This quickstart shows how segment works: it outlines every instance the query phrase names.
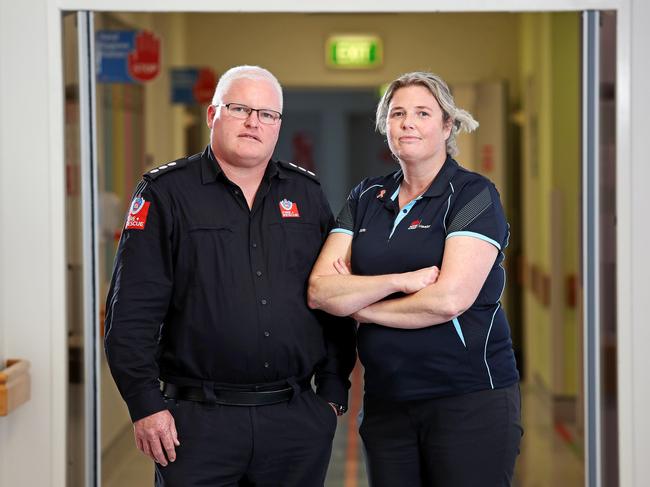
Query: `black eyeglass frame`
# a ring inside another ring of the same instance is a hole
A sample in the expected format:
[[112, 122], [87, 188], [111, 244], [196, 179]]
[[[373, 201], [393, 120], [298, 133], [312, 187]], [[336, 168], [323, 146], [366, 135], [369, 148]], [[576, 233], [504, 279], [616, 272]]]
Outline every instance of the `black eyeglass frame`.
[[[278, 123], [282, 120], [282, 113], [275, 110], [263, 108], [253, 108], [241, 103], [232, 102], [227, 104], [221, 103], [216, 105], [212, 105], [216, 108], [221, 107], [226, 107], [230, 115], [236, 118], [244, 120], [248, 118], [253, 112], [257, 112], [257, 117], [260, 122], [267, 125], [274, 125]], [[273, 119], [270, 123], [264, 120], [260, 117], [260, 113], [266, 113], [274, 115], [277, 115], [277, 119]], [[237, 112], [232, 113], [231, 108], [233, 105], [244, 109], [245, 117], [238, 116]]]

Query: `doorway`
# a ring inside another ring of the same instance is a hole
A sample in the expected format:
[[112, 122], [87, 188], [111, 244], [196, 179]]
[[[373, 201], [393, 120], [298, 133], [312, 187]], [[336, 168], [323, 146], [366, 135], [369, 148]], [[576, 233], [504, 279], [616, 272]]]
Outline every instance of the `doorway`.
[[[580, 30], [580, 14], [403, 14], [356, 16], [341, 15], [173, 14], [96, 14], [95, 30], [150, 30], [159, 34], [171, 48], [162, 54], [162, 67], [212, 64], [218, 71], [233, 64], [260, 63], [278, 74], [287, 91], [287, 120], [292, 117], [282, 130], [289, 138], [281, 140], [276, 151], [281, 157], [311, 160], [322, 179], [336, 213], [351, 186], [365, 175], [392, 170], [381, 140], [372, 131], [372, 105], [382, 84], [405, 70], [433, 69], [451, 82], [458, 103], [474, 112], [486, 128], [501, 128], [487, 140], [481, 140], [482, 133], [461, 143], [461, 163], [495, 179], [504, 199], [514, 236], [507, 257], [510, 288], [505, 299], [526, 390], [524, 413], [540, 419], [540, 446], [533, 446], [530, 425], [519, 465], [536, 465], [536, 476], [551, 475], [548, 483], [529, 484], [522, 478], [519, 485], [584, 484], [585, 433], [583, 411], [580, 282]], [[169, 103], [170, 78], [163, 73], [159, 79], [143, 85], [97, 84], [99, 207], [99, 295], [102, 302], [122, 218], [139, 174], [151, 165], [186, 155], [190, 144], [187, 127], [200, 116], [200, 108], [190, 109]], [[330, 72], [321, 68], [320, 37], [332, 27], [386, 32], [386, 56], [412, 51], [408, 45], [426, 45], [430, 52], [399, 56], [399, 61], [374, 73]], [[101, 360], [101, 449], [104, 464], [116, 465], [113, 453], [129, 437], [130, 423], [104, 364]], [[286, 53], [290, 48], [271, 41], [276, 30], [288, 29], [301, 38], [303, 50], [288, 57], [264, 52], [219, 50], [231, 34], [227, 30], [243, 22], [265, 38], [268, 50]], [[472, 32], [472, 37], [450, 49], [438, 46], [435, 39], [421, 38], [424, 27], [436, 32], [436, 39], [442, 30]], [[208, 44], [207, 37], [177, 38], [185, 32], [219, 32], [224, 38], [210, 39], [217, 47], [202, 57], [200, 47]], [[347, 130], [325, 113], [323, 105], [339, 107], [345, 116]], [[570, 467], [561, 467], [553, 454], [568, 451]], [[355, 111], [349, 108], [361, 98], [368, 101]], [[549, 458], [539, 459], [538, 451], [552, 452]], [[78, 230], [70, 229], [71, 246]], [[329, 95], [341, 101], [325, 103]], [[497, 98], [501, 101], [488, 108], [484, 107]], [[490, 32], [504, 32], [495, 40]], [[485, 52], [475, 52], [481, 42]], [[295, 64], [295, 55], [306, 60]], [[71, 297], [80, 291], [70, 288]], [[128, 470], [131, 459], [122, 467]]]

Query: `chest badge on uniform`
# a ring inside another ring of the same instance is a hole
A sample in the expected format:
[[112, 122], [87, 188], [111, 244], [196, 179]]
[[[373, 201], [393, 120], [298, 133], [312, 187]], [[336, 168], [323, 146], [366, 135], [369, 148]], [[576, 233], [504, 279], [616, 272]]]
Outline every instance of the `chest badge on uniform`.
[[150, 202], [145, 201], [143, 197], [137, 197], [132, 200], [126, 224], [125, 229], [144, 230], [148, 213]]
[[376, 198], [378, 199], [382, 199], [384, 196], [386, 192], [386, 189], [382, 189], [377, 193]]
[[285, 198], [279, 204], [281, 215], [284, 218], [296, 218], [300, 216], [297, 204]]

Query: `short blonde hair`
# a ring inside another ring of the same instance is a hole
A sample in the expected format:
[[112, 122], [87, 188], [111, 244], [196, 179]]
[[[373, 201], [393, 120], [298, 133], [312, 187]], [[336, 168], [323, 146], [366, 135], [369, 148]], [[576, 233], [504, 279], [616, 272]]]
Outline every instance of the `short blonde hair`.
[[398, 89], [410, 86], [422, 86], [428, 89], [437, 101], [443, 113], [443, 122], [452, 124], [450, 135], [446, 142], [446, 151], [451, 157], [455, 157], [459, 152], [456, 141], [456, 135], [462, 131], [469, 133], [475, 130], [480, 125], [469, 112], [457, 107], [448, 86], [443, 79], [433, 73], [425, 72], [411, 72], [402, 75], [390, 83], [378, 105], [376, 115], [376, 130], [382, 134], [386, 134], [386, 128], [389, 106], [393, 96]]

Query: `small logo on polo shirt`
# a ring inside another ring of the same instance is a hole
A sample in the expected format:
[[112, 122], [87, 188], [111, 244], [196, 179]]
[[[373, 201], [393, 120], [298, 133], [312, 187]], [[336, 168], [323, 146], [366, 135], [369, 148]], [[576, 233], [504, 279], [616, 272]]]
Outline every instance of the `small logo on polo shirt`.
[[279, 204], [280, 209], [282, 218], [295, 218], [300, 216], [297, 204], [285, 198]]
[[430, 225], [423, 225], [421, 224], [421, 220], [417, 219], [419, 220], [415, 220], [409, 225], [408, 230], [421, 229], [425, 229], [430, 228]]

